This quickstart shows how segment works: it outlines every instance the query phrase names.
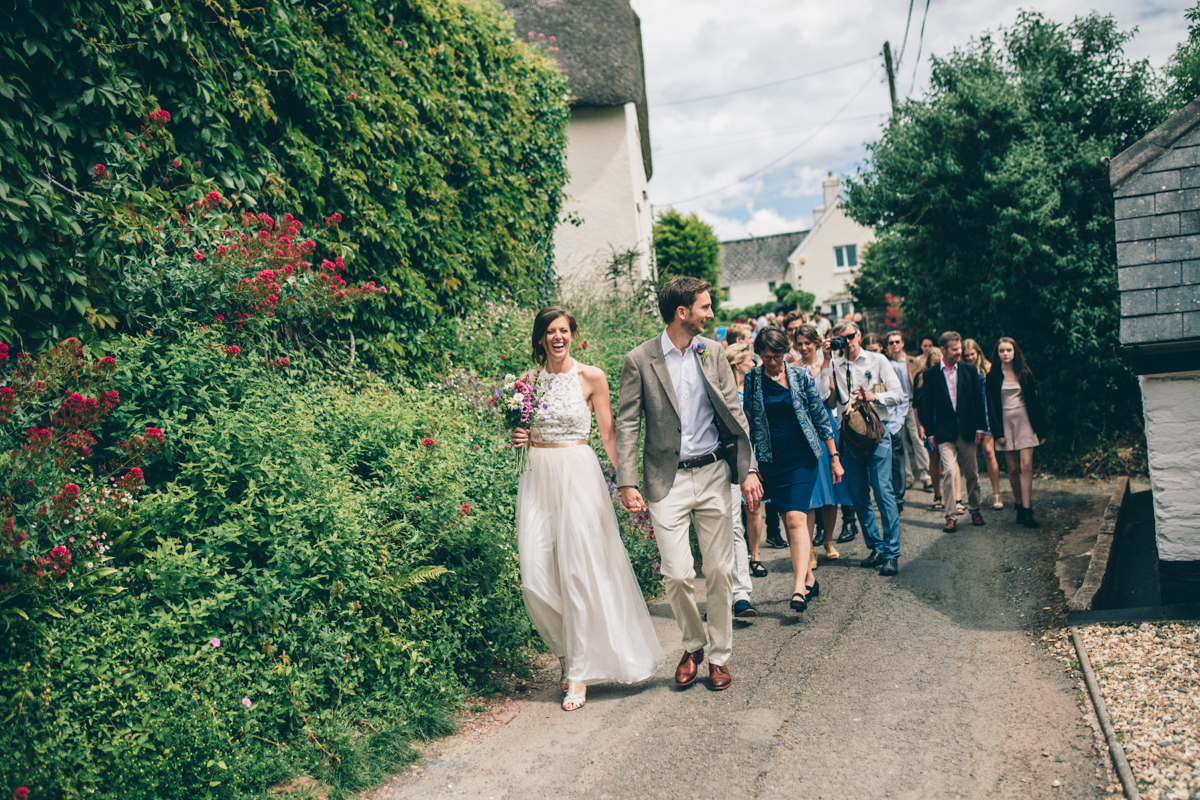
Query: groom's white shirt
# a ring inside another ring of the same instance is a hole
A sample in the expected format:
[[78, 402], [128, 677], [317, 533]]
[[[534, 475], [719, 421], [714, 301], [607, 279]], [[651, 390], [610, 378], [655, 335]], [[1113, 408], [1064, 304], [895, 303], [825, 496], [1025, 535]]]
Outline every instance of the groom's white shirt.
[[693, 338], [684, 352], [676, 348], [665, 330], [660, 339], [666, 365], [672, 382], [681, 419], [681, 439], [680, 460], [707, 454], [717, 449], [719, 445], [719, 435], [715, 422], [715, 412], [706, 390]]

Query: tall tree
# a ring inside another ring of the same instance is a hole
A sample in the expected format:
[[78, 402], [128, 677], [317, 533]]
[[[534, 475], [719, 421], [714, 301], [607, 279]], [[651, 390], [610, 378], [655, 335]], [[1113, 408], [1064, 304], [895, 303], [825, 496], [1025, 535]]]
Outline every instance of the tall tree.
[[655, 255], [660, 279], [665, 280], [678, 275], [696, 277], [706, 280], [716, 288], [712, 293], [714, 308], [719, 303], [720, 262], [720, 243], [712, 228], [693, 213], [685, 217], [675, 210], [670, 209], [659, 214], [654, 226], [654, 237]]
[[1042, 384], [1056, 444], [1069, 446], [1100, 433], [1135, 429], [1141, 416], [1133, 376], [1112, 353], [1118, 341], [1118, 295], [1114, 232], [1102, 158], [1114, 156], [1154, 127], [1164, 116], [1150, 65], [1125, 58], [1123, 47], [1133, 33], [1119, 30], [1113, 18], [1092, 13], [1065, 26], [1026, 11], [998, 42], [986, 34], [944, 59], [934, 58], [930, 90], [923, 99], [904, 103], [870, 151], [870, 161], [847, 185], [849, 216], [876, 229], [878, 241], [863, 272], [870, 291], [903, 295], [906, 323], [930, 330], [954, 329], [980, 340], [989, 354], [999, 335], [1017, 338]]
[[1200, 96], [1200, 1], [1183, 13], [1189, 22], [1188, 39], [1179, 45], [1165, 68], [1168, 78], [1168, 88], [1167, 101], [1171, 110], [1176, 110]]

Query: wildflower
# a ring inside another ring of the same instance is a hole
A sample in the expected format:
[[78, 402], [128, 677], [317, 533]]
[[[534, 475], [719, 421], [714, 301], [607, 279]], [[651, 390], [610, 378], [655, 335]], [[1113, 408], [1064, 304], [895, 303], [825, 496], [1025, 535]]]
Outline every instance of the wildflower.
[[174, 159], [172, 162], [172, 166], [176, 168], [180, 168], [181, 166], [181, 161], [178, 159]]
[[351, 92], [348, 96], [348, 100], [353, 100], [357, 97], [356, 93]]
[[96, 164], [93, 168], [93, 175], [98, 179], [102, 180], [108, 178], [108, 173], [104, 164]]
[[105, 368], [114, 368], [118, 365], [116, 359], [110, 356], [105, 356], [98, 362], [98, 366]]
[[224, 315], [219, 314], [215, 316], [215, 321], [224, 321], [225, 319]]
[[225, 349], [226, 356], [234, 357], [238, 357], [241, 352], [240, 347], [233, 345]]
[[434, 447], [438, 444], [434, 439], [427, 437], [421, 440], [420, 445], [426, 447]]
[[469, 504], [464, 503], [460, 508], [460, 515], [464, 516], [470, 513], [471, 507]]
[[163, 430], [153, 427], [147, 427], [144, 434], [147, 438], [156, 439], [160, 439], [164, 438]]
[[206, 194], [206, 199], [209, 204], [215, 205], [221, 201], [221, 197], [220, 193], [214, 190]]
[[90, 570], [94, 568], [94, 563], [92, 562], [87, 562], [86, 567]]
[[247, 709], [251, 708], [253, 704], [251, 700], [247, 697], [243, 697], [241, 702]]
[[199, 262], [203, 262], [205, 258], [206, 254], [204, 250], [199, 250], [194, 253], [195, 260]]
[[217, 648], [221, 646], [221, 640], [215, 637], [211, 639], [210, 638], [209, 643], [212, 647]]
[[30, 792], [28, 788], [24, 786], [19, 786], [13, 793], [12, 797], [16, 800], [26, 800], [29, 796]]

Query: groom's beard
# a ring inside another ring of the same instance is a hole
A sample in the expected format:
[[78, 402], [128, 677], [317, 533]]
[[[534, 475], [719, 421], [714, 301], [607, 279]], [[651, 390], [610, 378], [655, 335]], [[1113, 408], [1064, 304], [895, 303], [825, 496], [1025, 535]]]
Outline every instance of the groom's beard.
[[690, 336], [694, 337], [703, 333], [705, 325], [705, 321], [697, 317], [693, 317], [690, 319], [682, 322], [682, 327]]

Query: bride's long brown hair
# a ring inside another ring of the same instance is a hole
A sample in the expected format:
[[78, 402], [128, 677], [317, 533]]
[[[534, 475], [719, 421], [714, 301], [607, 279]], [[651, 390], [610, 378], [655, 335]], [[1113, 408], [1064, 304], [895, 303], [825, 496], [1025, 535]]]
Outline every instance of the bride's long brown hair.
[[539, 365], [545, 365], [547, 354], [543, 340], [550, 325], [559, 318], [566, 318], [572, 337], [577, 334], [577, 323], [573, 314], [565, 308], [556, 305], [544, 308], [537, 313], [533, 324], [531, 337], [532, 349], [532, 360]]

